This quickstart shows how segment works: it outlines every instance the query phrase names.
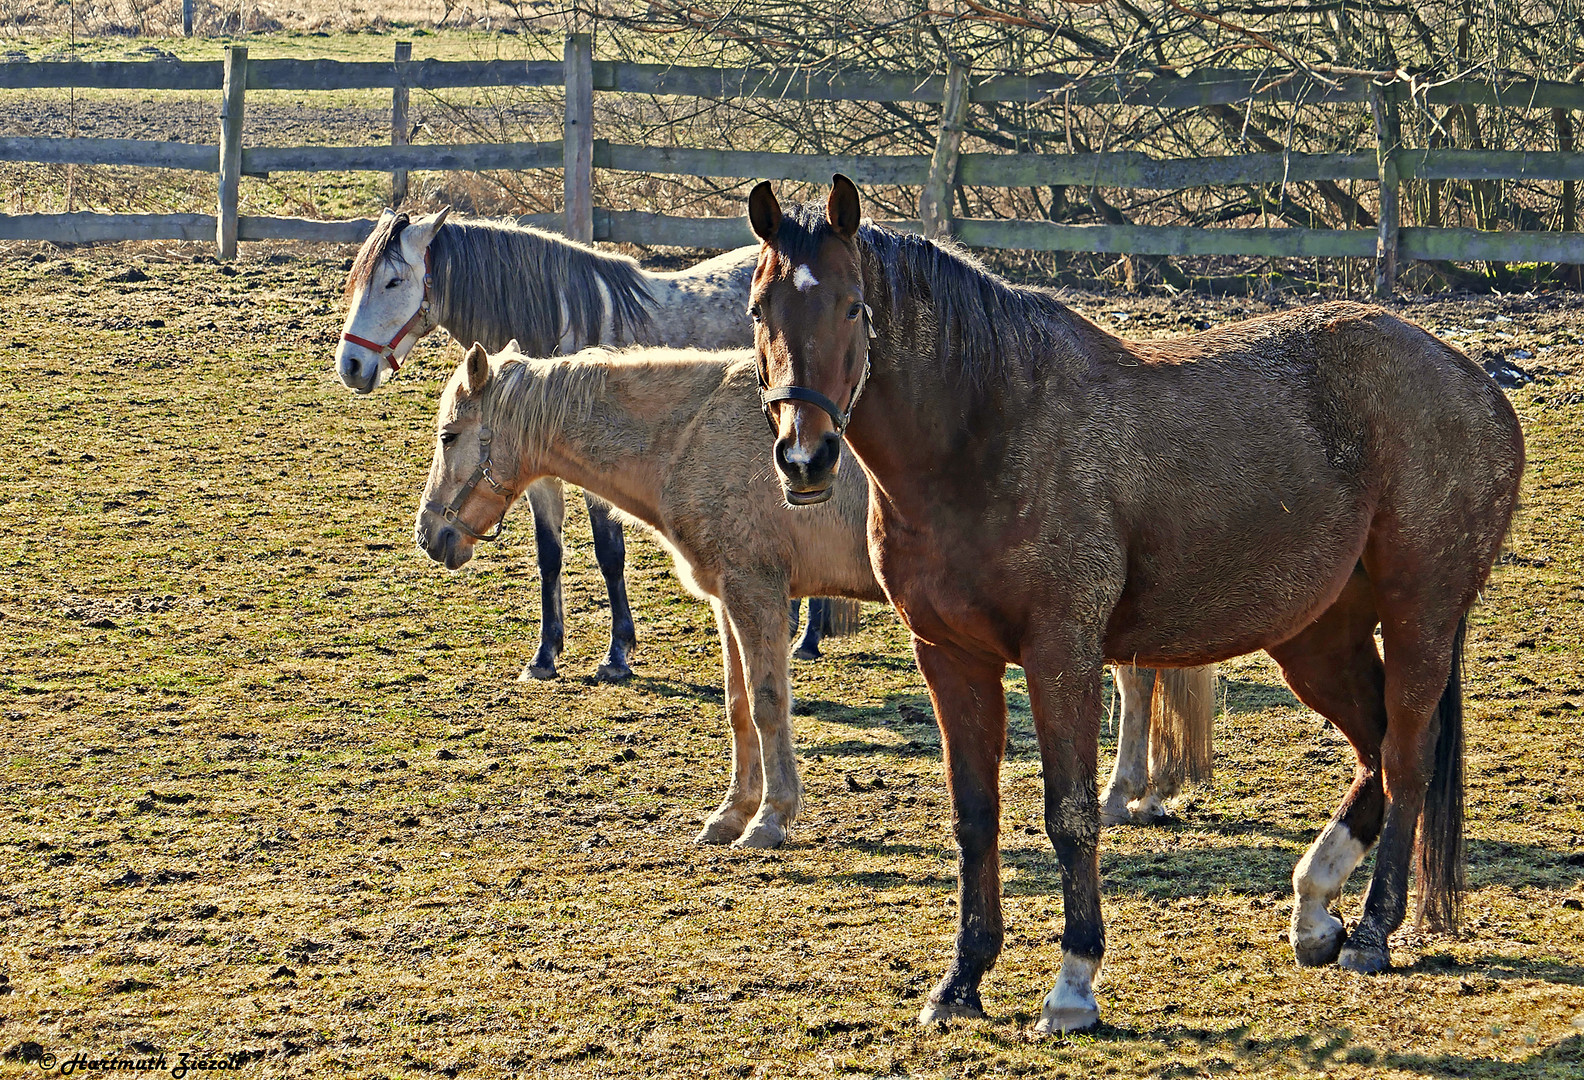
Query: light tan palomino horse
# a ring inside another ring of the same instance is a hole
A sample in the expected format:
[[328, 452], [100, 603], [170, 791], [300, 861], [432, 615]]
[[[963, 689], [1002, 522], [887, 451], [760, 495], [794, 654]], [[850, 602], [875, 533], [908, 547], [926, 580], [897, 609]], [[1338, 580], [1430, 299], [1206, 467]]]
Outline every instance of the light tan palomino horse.
[[787, 637], [790, 598], [820, 596], [885, 601], [870, 567], [864, 532], [869, 490], [860, 469], [849, 469], [829, 502], [810, 515], [789, 513], [763, 448], [764, 426], [756, 406], [752, 353], [652, 349], [615, 353], [598, 348], [551, 360], [525, 358], [512, 345], [492, 358], [478, 344], [471, 348], [441, 394], [435, 457], [416, 521], [416, 542], [430, 557], [455, 570], [471, 559], [476, 540], [489, 538], [515, 500], [534, 482], [548, 475], [578, 485], [651, 528], [671, 553], [681, 582], [714, 608], [723, 652], [726, 703], [733, 737], [733, 768], [727, 793], [696, 839], [766, 849], [783, 843], [802, 795], [791, 739]]

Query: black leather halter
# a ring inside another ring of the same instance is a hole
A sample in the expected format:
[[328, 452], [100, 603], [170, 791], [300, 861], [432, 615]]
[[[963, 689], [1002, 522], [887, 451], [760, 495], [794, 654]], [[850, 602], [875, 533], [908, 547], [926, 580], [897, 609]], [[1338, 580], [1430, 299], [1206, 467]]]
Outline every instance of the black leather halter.
[[[810, 388], [799, 386], [770, 387], [762, 368], [756, 363], [762, 411], [773, 435], [778, 432], [770, 413], [770, 404], [780, 401], [799, 401], [815, 405], [830, 416], [837, 436], [842, 437], [850, 421], [852, 412], [865, 388], [871, 372], [871, 359], [866, 339], [864, 367], [859, 379], [852, 392], [846, 410], [840, 410], [832, 400], [823, 394]], [[877, 335], [872, 326], [872, 310], [864, 303], [863, 310], [867, 339], [874, 339]]]

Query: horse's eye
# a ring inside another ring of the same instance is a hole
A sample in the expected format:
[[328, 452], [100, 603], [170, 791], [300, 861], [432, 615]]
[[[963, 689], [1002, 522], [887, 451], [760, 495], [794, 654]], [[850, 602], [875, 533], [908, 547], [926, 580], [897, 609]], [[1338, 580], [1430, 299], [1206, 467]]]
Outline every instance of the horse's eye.
[[762, 320], [762, 311], [761, 307], [758, 303], [754, 303], [750, 307], [748, 312], [753, 321], [758, 322]]
[[388, 289], [393, 289], [399, 287], [401, 280], [400, 278], [392, 278], [385, 287]]
[[846, 316], [848, 320], [856, 320], [862, 310], [863, 305], [861, 301], [853, 304]]
[[445, 432], [440, 434], [440, 442], [443, 447], [449, 447], [455, 442], [458, 437], [457, 433], [451, 432]]

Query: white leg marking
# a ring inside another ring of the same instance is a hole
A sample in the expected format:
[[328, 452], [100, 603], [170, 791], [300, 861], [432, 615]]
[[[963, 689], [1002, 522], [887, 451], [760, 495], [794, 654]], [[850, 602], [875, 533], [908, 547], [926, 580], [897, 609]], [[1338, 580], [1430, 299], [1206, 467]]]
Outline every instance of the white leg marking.
[[1062, 966], [1055, 986], [1043, 1001], [1041, 1016], [1034, 1029], [1042, 1033], [1057, 1034], [1086, 1029], [1098, 1023], [1099, 1013], [1093, 987], [1100, 965], [1099, 961], [1082, 958], [1064, 951]]
[[1333, 960], [1345, 933], [1343, 923], [1329, 912], [1329, 908], [1338, 898], [1348, 878], [1366, 853], [1366, 847], [1355, 838], [1345, 822], [1331, 821], [1297, 864], [1293, 874], [1295, 899], [1290, 938], [1299, 964], [1325, 964]]

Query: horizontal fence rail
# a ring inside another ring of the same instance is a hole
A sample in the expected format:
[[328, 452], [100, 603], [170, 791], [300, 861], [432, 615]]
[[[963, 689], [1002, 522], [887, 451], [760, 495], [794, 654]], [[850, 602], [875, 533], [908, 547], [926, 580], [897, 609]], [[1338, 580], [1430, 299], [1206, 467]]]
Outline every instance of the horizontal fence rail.
[[[242, 145], [242, 91], [391, 89], [394, 113], [405, 112], [407, 91], [491, 87], [580, 87], [567, 104], [587, 111], [592, 91], [701, 97], [942, 103], [960, 112], [963, 103], [1051, 103], [1185, 109], [1260, 101], [1309, 104], [1370, 102], [1378, 118], [1386, 103], [1498, 106], [1517, 109], [1584, 110], [1584, 85], [1519, 78], [1378, 85], [1357, 77], [1326, 83], [1300, 72], [1277, 76], [1234, 69], [1083, 77], [1047, 74], [949, 82], [946, 75], [793, 69], [718, 69], [592, 60], [587, 44], [575, 34], [564, 61], [413, 61], [404, 42], [393, 61], [248, 60], [246, 48], [232, 47], [223, 61], [0, 62], [0, 89], [90, 88], [232, 92], [219, 145], [125, 139], [0, 137], [0, 161], [151, 167], [221, 174], [219, 214], [0, 214], [0, 238], [72, 242], [141, 239], [195, 240], [218, 235], [223, 256], [237, 240], [294, 239], [355, 243], [367, 235], [371, 221], [323, 221], [238, 214], [234, 177], [321, 171], [389, 172], [398, 191], [411, 171], [563, 169], [574, 150], [595, 169], [662, 175], [825, 182], [838, 171], [863, 184], [917, 186], [939, 193], [952, 183], [989, 187], [1085, 186], [1166, 191], [1202, 187], [1357, 181], [1380, 184], [1386, 221], [1374, 229], [1241, 228], [1063, 224], [1047, 221], [960, 219], [944, 223], [957, 240], [974, 247], [1131, 255], [1376, 258], [1384, 267], [1377, 279], [1389, 292], [1397, 260], [1584, 263], [1584, 233], [1482, 231], [1469, 229], [1396, 227], [1396, 191], [1402, 180], [1518, 180], [1574, 182], [1584, 179], [1584, 153], [1393, 147], [1379, 124], [1375, 152], [1306, 154], [1265, 152], [1189, 159], [1158, 159], [1136, 152], [1041, 154], [956, 153], [929, 155], [841, 155], [614, 144], [602, 139], [556, 142], [409, 145], [398, 135], [392, 145], [248, 147]], [[593, 209], [592, 239], [655, 246], [727, 248], [754, 241], [745, 221]], [[587, 192], [571, 190], [588, 169], [568, 170], [568, 205], [587, 205]], [[536, 215], [522, 220], [559, 228], [562, 215]]]

